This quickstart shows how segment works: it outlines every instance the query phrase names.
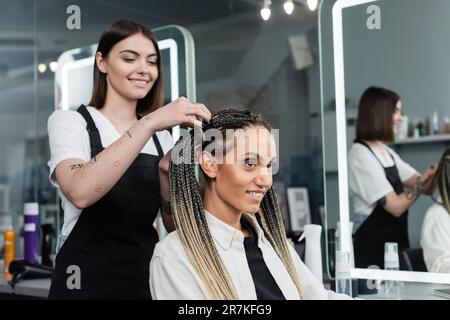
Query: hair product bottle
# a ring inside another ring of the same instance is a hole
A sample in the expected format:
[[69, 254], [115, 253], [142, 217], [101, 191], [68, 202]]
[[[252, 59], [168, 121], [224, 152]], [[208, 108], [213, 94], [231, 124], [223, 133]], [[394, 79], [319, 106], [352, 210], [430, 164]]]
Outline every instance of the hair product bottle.
[[5, 280], [10, 280], [8, 279], [12, 276], [9, 272], [9, 266], [11, 262], [15, 259], [15, 234], [14, 229], [11, 228], [13, 227], [8, 227], [5, 231], [4, 238], [5, 242], [4, 243], [4, 266], [3, 271]]
[[25, 203], [24, 206], [24, 257], [27, 261], [34, 263], [38, 263], [39, 233], [39, 207], [38, 203]]

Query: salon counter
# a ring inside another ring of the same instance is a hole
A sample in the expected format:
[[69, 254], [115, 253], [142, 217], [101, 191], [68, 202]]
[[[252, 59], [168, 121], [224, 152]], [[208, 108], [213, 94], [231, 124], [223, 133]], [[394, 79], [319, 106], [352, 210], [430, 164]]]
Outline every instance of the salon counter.
[[[450, 289], [450, 285], [444, 284], [417, 283], [417, 282], [401, 282], [400, 285], [400, 300], [449, 300], [447, 299], [433, 294], [433, 291], [437, 289]], [[388, 300], [381, 292], [376, 294], [366, 295], [359, 295], [358, 297], [362, 299], [371, 300]]]
[[[3, 271], [0, 275], [0, 294], [4, 296], [7, 295], [11, 295], [11, 298], [14, 298], [14, 295], [21, 296], [25, 296], [38, 299], [47, 298], [49, 291], [51, 282], [50, 278], [46, 279], [42, 279], [24, 280], [17, 283], [14, 289], [9, 285], [4, 277]], [[3, 261], [0, 261], [0, 270], [3, 270]]]
[[[14, 300], [14, 295], [21, 296], [26, 296], [30, 298], [39, 298], [37, 299], [47, 298], [50, 287], [51, 279], [43, 279], [25, 280], [18, 283], [14, 289], [6, 282], [2, 272], [0, 276], [0, 295], [10, 295]], [[432, 293], [434, 289], [450, 288], [450, 285], [436, 284], [422, 283], [404, 282], [400, 284], [401, 288], [401, 300], [447, 300]], [[359, 295], [359, 298], [370, 300], [387, 300], [382, 294], [372, 294], [370, 295]], [[3, 261], [0, 261], [1, 271], [3, 268]], [[327, 284], [326, 287], [330, 287]]]

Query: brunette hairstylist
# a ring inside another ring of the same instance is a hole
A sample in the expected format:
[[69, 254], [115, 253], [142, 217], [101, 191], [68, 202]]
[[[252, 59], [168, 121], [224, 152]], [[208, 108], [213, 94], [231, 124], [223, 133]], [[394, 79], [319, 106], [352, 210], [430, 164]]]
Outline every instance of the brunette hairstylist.
[[168, 128], [181, 124], [190, 126], [201, 125], [200, 120], [209, 120], [210, 114], [205, 105], [192, 103], [183, 97], [163, 106], [162, 62], [155, 37], [144, 25], [122, 19], [110, 25], [101, 36], [95, 58], [93, 95], [88, 107], [82, 105], [75, 111], [55, 111], [48, 120], [48, 129], [51, 153], [50, 166], [50, 180], [59, 190], [64, 211], [64, 219], [49, 297], [55, 299], [150, 299], [149, 265], [158, 236], [153, 224], [161, 203], [159, 175], [159, 162], [173, 145]]
[[395, 93], [387, 89], [376, 87], [370, 87], [363, 94], [360, 101], [356, 129], [357, 138], [349, 153], [349, 186], [351, 191], [355, 214], [359, 219], [359, 226], [355, 234], [354, 244], [355, 258], [355, 266], [365, 268], [374, 265], [384, 269], [384, 246], [386, 242], [396, 242], [400, 251], [409, 248], [408, 228], [407, 221], [409, 207], [414, 203], [421, 193], [430, 194], [432, 189], [430, 183], [436, 170], [434, 165], [421, 174], [401, 159], [397, 153], [385, 144], [394, 141], [397, 128], [401, 120], [401, 104], [400, 97]]

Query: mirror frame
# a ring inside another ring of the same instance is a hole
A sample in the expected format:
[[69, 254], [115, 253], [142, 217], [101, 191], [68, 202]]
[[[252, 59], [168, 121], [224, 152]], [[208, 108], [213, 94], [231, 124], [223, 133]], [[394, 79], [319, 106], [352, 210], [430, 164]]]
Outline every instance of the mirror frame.
[[[343, 41], [343, 30], [342, 13], [343, 9], [351, 7], [365, 4], [378, 2], [378, 0], [337, 0], [333, 6], [332, 12], [333, 40], [334, 73], [335, 81], [336, 117], [337, 156], [338, 168], [339, 206], [340, 231], [341, 245], [341, 249], [349, 252], [352, 244], [350, 232], [348, 178], [347, 155], [346, 120], [345, 97], [345, 83]], [[408, 282], [437, 283], [450, 284], [450, 274], [410, 271], [391, 271], [375, 269], [371, 269], [351, 268], [351, 277], [361, 279], [390, 280], [396, 280]]]

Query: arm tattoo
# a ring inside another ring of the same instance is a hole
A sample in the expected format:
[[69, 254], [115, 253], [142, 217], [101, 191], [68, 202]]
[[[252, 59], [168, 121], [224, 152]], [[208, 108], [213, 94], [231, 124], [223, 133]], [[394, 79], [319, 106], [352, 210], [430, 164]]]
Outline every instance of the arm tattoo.
[[408, 199], [412, 200], [418, 197], [423, 190], [423, 185], [419, 178], [418, 178], [413, 186], [409, 187], [410, 188], [405, 188], [405, 194]]
[[78, 169], [84, 166], [84, 165], [85, 164], [82, 163], [78, 164], [70, 165], [70, 169], [73, 170]]
[[163, 211], [165, 211], [168, 215], [172, 215], [170, 201], [167, 201], [163, 199], [161, 199], [161, 207]]
[[129, 138], [132, 138], [132, 136], [129, 131], [128, 129], [126, 132], [128, 134]]

